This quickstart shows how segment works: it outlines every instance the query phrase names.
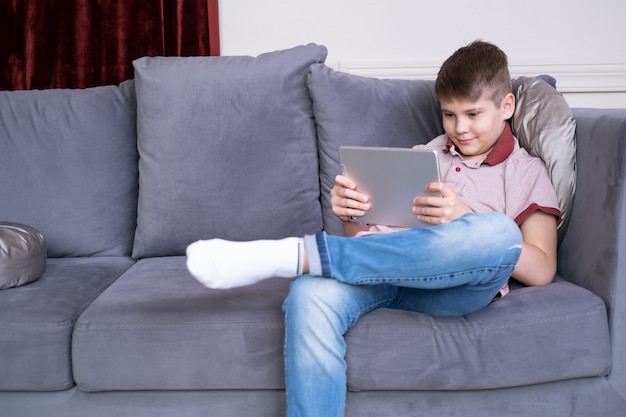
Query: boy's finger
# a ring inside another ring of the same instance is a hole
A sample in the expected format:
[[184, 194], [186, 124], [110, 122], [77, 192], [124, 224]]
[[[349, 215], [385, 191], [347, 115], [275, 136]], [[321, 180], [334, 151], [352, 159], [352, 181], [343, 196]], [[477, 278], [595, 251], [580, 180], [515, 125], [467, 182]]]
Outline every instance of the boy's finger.
[[447, 192], [452, 191], [441, 182], [432, 182], [428, 184], [427, 183], [426, 190], [428, 192], [439, 192], [442, 196]]
[[335, 183], [341, 186], [352, 190], [356, 189], [356, 184], [352, 180], [347, 177], [343, 175], [337, 175], [335, 178]]
[[346, 190], [345, 195], [348, 198], [357, 201], [361, 203], [368, 203], [370, 197], [366, 195], [357, 191], [351, 190]]

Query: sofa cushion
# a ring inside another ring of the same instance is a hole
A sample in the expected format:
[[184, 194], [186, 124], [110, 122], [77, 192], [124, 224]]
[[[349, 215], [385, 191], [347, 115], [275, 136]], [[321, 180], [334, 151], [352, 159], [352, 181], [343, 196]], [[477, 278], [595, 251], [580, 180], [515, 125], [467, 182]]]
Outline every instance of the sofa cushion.
[[331, 234], [343, 234], [341, 222], [332, 212], [330, 206], [330, 190], [333, 185], [335, 176], [340, 173], [338, 146], [345, 145], [411, 147], [416, 144], [425, 143], [443, 133], [440, 106], [434, 92], [434, 82], [422, 80], [388, 80], [372, 78], [338, 72], [322, 64], [311, 65], [307, 81], [313, 104], [313, 109], [317, 128], [320, 165], [321, 198], [324, 217], [324, 229]]
[[520, 143], [530, 154], [541, 158], [545, 163], [557, 194], [562, 219], [558, 226], [559, 240], [562, 240], [568, 225], [576, 187], [576, 142], [575, 137], [576, 123], [572, 111], [563, 96], [550, 83], [553, 79], [543, 76], [543, 78], [519, 77], [513, 80], [513, 87], [516, 98], [516, 107], [511, 123], [514, 135], [519, 139]]
[[49, 257], [98, 255], [103, 256], [130, 255], [136, 218], [137, 190], [137, 163], [134, 82], [128, 81], [118, 86], [108, 86], [77, 90], [62, 89], [56, 90], [0, 91], [0, 197], [0, 220], [28, 224], [45, 235]]
[[607, 375], [610, 369], [611, 351], [606, 310], [603, 301], [591, 292], [568, 282], [562, 281], [542, 287], [519, 288], [479, 312], [456, 318], [437, 318], [410, 312], [384, 309], [378, 310], [362, 318], [347, 334], [348, 385], [354, 390], [455, 390], [487, 389], [518, 386], [570, 379]]
[[284, 329], [281, 305], [288, 291], [290, 280], [273, 279], [252, 286], [229, 290], [209, 290], [192, 278], [187, 271], [184, 257], [143, 258], [112, 285], [88, 307], [77, 322], [73, 340], [73, 355], [75, 379], [80, 389], [87, 391], [128, 390], [261, 389], [284, 389], [284, 371], [282, 355]]
[[[191, 278], [186, 271], [184, 256], [142, 259], [116, 281], [88, 307], [78, 320], [73, 338], [74, 376], [79, 389], [88, 391], [131, 390], [258, 389], [284, 389], [283, 347], [284, 321], [281, 306], [291, 280], [272, 279], [252, 286], [229, 290], [209, 290]], [[364, 316], [347, 334], [348, 383], [350, 390], [442, 390], [499, 388], [585, 377], [606, 375], [610, 367], [610, 347], [606, 312], [603, 302], [590, 292], [567, 282], [557, 282], [547, 286], [517, 289], [480, 312], [458, 318], [436, 318], [411, 312], [381, 309]]]
[[88, 304], [125, 270], [129, 268], [133, 262], [130, 258], [120, 257], [91, 257], [89, 258], [71, 258], [49, 259], [45, 272], [38, 280], [27, 285], [0, 292], [0, 391], [52, 391], [66, 389], [73, 385], [71, 358], [70, 354], [73, 327], [79, 315]]
[[251, 57], [169, 57], [143, 58], [134, 62], [138, 109], [138, 135], [140, 182], [137, 227], [133, 253], [136, 258], [169, 255], [183, 255], [187, 245], [195, 240], [218, 237], [234, 240], [277, 238], [319, 231], [322, 227], [315, 128], [310, 99], [305, 82], [308, 67], [313, 63], [324, 62], [327, 52], [325, 47], [311, 44]]
[[27, 225], [8, 222], [0, 222], [0, 289], [5, 289], [27, 284], [38, 279], [45, 270], [47, 257], [45, 239], [37, 230]]

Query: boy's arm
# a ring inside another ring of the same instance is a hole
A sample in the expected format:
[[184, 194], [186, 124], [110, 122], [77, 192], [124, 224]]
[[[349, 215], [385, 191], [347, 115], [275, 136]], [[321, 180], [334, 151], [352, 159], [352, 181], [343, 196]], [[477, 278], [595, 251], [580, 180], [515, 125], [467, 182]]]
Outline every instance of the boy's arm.
[[[556, 269], [557, 235], [557, 218], [553, 215], [537, 210], [527, 217], [520, 226], [523, 238], [522, 254], [512, 274], [514, 278], [527, 285], [544, 285], [553, 281]], [[426, 190], [432, 192], [438, 191], [442, 197], [419, 196], [414, 199], [414, 213], [418, 215], [421, 220], [431, 224], [440, 224], [447, 223], [471, 211], [448, 186], [440, 183], [430, 183]]]
[[531, 286], [536, 285], [545, 285], [553, 281], [556, 272], [557, 264], [556, 260], [557, 248], [557, 220], [555, 216], [538, 210], [534, 212], [524, 220], [520, 227], [523, 239], [523, 244], [521, 256], [511, 276], [524, 284]]

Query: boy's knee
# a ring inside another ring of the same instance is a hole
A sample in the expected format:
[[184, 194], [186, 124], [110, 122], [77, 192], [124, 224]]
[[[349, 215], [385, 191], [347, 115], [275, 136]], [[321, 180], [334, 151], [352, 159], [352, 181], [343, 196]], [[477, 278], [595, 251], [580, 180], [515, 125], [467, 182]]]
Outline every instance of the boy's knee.
[[333, 321], [340, 315], [341, 307], [346, 301], [344, 285], [332, 279], [303, 275], [294, 280], [291, 285], [290, 290], [283, 304], [283, 309], [287, 316], [288, 320], [301, 320], [310, 321], [320, 320], [323, 318]]
[[518, 225], [517, 225], [513, 219], [506, 215], [498, 212], [487, 212], [483, 213], [475, 213], [467, 215], [467, 219], [471, 221], [476, 229], [475, 233], [480, 233], [480, 235], [491, 240], [499, 240], [501, 239], [513, 243], [517, 242], [521, 244], [522, 240], [522, 235]]
[[303, 275], [294, 280], [291, 284], [289, 292], [283, 304], [283, 310], [286, 312], [296, 310], [305, 310], [309, 311], [317, 305], [321, 293], [320, 288], [326, 279], [322, 278], [312, 277], [308, 275]]
[[494, 231], [494, 235], [501, 236], [513, 245], [514, 244], [522, 244], [522, 235], [521, 231], [519, 227], [512, 218], [503, 214], [499, 213], [494, 213], [496, 220], [493, 227], [497, 230]]

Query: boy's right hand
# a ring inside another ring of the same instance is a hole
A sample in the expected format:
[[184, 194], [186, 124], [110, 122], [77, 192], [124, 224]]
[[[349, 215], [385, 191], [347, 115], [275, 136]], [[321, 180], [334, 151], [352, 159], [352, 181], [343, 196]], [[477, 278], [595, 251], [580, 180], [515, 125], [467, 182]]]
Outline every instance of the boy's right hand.
[[336, 175], [334, 185], [330, 192], [331, 199], [330, 200], [332, 210], [335, 215], [343, 221], [348, 222], [352, 216], [363, 216], [370, 207], [368, 195], [356, 191], [357, 185], [347, 177], [342, 175]]

